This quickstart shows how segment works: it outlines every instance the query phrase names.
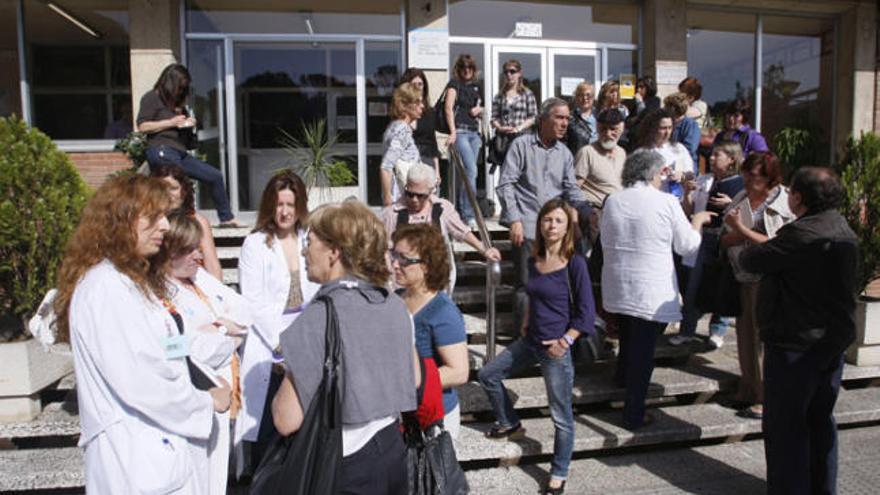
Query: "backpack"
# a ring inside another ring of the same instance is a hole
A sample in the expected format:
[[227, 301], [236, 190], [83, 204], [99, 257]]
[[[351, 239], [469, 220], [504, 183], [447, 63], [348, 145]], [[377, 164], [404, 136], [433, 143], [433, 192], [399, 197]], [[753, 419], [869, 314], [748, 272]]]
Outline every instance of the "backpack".
[[[431, 223], [436, 227], [442, 231], [442, 227], [440, 219], [443, 212], [442, 204], [438, 203], [434, 203], [432, 206], [431, 217]], [[398, 211], [397, 220], [397, 226], [409, 224], [409, 217], [410, 215], [408, 210], [404, 208]]]

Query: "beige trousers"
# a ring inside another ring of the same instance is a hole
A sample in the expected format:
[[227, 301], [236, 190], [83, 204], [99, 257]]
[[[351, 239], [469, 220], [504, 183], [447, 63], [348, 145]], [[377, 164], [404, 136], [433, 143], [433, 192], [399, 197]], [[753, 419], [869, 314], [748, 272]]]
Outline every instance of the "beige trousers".
[[763, 345], [759, 337], [756, 318], [757, 294], [758, 286], [757, 282], [740, 283], [741, 314], [736, 318], [736, 334], [741, 375], [736, 399], [758, 404], [763, 404]]

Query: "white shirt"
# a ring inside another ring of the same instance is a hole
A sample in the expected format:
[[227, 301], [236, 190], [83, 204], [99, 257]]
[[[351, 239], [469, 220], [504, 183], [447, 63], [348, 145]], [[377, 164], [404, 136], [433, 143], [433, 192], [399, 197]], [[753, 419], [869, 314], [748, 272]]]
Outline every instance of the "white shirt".
[[641, 183], [610, 195], [606, 201], [600, 221], [600, 228], [604, 259], [602, 272], [603, 306], [609, 312], [630, 315], [646, 320], [666, 323], [681, 320], [678, 284], [672, 256], [673, 251], [684, 257], [698, 251], [701, 240], [700, 233], [692, 228], [676, 198], [645, 183]]
[[145, 297], [130, 278], [120, 272], [105, 259], [89, 270], [77, 285], [71, 299], [69, 322], [76, 377], [81, 431], [79, 445], [85, 448], [86, 489], [88, 493], [176, 493], [201, 494], [207, 491], [207, 442], [213, 427], [213, 401], [208, 393], [193, 388], [184, 358], [166, 359], [163, 343], [164, 337], [178, 334], [177, 327], [167, 310], [156, 300]]

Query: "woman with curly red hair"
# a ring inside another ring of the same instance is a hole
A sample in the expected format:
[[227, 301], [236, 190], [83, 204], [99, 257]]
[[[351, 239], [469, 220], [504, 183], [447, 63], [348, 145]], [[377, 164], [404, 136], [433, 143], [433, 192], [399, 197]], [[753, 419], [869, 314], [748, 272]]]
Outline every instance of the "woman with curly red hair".
[[80, 224], [70, 240], [59, 277], [56, 307], [61, 338], [69, 340], [73, 351], [81, 427], [80, 445], [85, 449], [86, 490], [91, 493], [202, 493], [207, 491], [207, 442], [213, 427], [213, 413], [229, 408], [230, 390], [227, 385], [200, 392], [192, 384], [186, 359], [188, 349], [171, 312], [162, 304], [168, 293], [164, 274], [150, 270], [152, 256], [158, 253], [169, 226], [165, 214], [170, 202], [166, 188], [160, 180], [132, 174], [111, 178], [95, 193], [84, 210]]

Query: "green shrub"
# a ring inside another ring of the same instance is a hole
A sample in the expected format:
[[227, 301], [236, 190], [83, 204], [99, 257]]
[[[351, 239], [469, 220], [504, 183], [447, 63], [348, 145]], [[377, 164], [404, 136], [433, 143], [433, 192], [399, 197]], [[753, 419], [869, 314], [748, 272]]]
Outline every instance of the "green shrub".
[[303, 181], [308, 191], [315, 187], [324, 187], [354, 184], [355, 178], [346, 164], [341, 160], [342, 156], [336, 149], [338, 136], [328, 134], [326, 123], [323, 119], [318, 121], [308, 122], [303, 122], [301, 129], [302, 138], [297, 138], [282, 129], [278, 129], [282, 136], [278, 142], [289, 158], [289, 166]]
[[36, 129], [28, 128], [24, 122], [13, 116], [8, 118], [0, 118], [0, 231], [0, 313], [6, 321], [12, 320], [19, 324], [12, 338], [21, 337], [27, 319], [33, 314], [46, 292], [54, 286], [58, 269], [67, 240], [76, 226], [90, 191], [66, 154], [58, 149], [48, 136]]
[[146, 135], [141, 132], [135, 131], [130, 133], [125, 137], [118, 140], [114, 146], [114, 150], [123, 152], [132, 163], [132, 170], [137, 170], [146, 159], [146, 149], [147, 151]]
[[860, 244], [861, 262], [859, 273], [859, 288], [860, 292], [880, 273], [880, 137], [872, 133], [863, 133], [859, 139], [849, 138], [846, 152], [839, 166], [843, 183], [847, 193], [842, 212], [857, 236]]

